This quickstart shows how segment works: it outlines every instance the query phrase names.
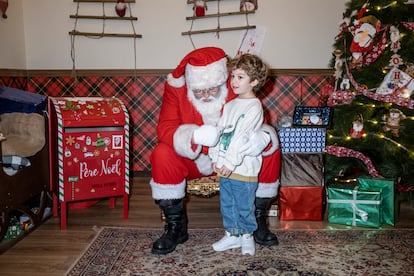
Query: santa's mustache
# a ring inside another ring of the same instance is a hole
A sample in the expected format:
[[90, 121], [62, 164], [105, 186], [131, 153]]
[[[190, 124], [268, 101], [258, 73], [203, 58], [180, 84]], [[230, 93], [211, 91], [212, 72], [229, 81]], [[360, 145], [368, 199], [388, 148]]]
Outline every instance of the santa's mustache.
[[210, 103], [217, 100], [218, 99], [212, 96], [208, 96], [207, 98], [205, 97], [200, 98], [200, 101], [204, 103]]

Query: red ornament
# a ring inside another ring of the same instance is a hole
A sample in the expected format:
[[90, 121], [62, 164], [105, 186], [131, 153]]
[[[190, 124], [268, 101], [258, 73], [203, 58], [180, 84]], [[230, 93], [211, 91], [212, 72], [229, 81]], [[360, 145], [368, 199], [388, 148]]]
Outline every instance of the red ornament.
[[352, 128], [350, 130], [350, 136], [355, 139], [360, 139], [365, 134], [364, 130], [364, 126], [362, 121], [363, 120], [359, 119], [355, 121], [354, 120]]
[[116, 5], [115, 8], [117, 15], [121, 17], [124, 17], [126, 12], [126, 5], [124, 1], [125, 0], [118, 0]]
[[198, 17], [204, 16], [207, 9], [206, 1], [201, 0], [197, 0], [195, 1], [194, 2], [194, 6], [193, 8], [195, 12], [195, 15]]

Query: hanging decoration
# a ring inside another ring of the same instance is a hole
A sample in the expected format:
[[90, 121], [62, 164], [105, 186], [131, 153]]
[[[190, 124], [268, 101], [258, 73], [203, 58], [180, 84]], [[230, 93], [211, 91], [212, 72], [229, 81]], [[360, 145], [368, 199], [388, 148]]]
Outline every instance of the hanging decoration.
[[240, 3], [240, 11], [244, 12], [257, 10], [258, 6], [257, 0], [241, 0]]
[[407, 62], [406, 67], [405, 73], [407, 73], [410, 77], [414, 78], [414, 63], [408, 63]]
[[237, 52], [237, 56], [247, 53], [251, 54], [260, 55], [260, 53], [264, 40], [266, 32], [266, 28], [261, 26], [259, 26], [255, 28], [257, 29], [248, 30], [247, 29], [245, 34], [241, 34], [241, 38], [240, 46]]
[[[185, 18], [192, 21], [189, 30], [189, 31], [180, 33], [183, 35], [188, 35], [191, 43], [194, 49], [198, 49], [197, 48], [193, 40], [193, 35], [198, 34], [211, 33], [215, 33], [216, 38], [220, 40], [220, 33], [228, 31], [245, 30], [242, 41], [237, 52], [238, 54], [240, 51], [240, 49], [246, 40], [250, 29], [256, 29], [256, 25], [250, 25], [248, 18], [249, 14], [255, 13], [255, 9], [257, 9], [257, 0], [243, 1], [244, 7], [252, 10], [241, 12], [237, 11], [233, 12], [221, 12], [221, 0], [215, 0], [217, 3], [217, 10], [206, 15], [207, 7], [206, 1], [192, 0], [188, 0], [187, 4], [192, 4], [193, 16]], [[221, 17], [234, 16], [237, 15], [245, 17], [246, 26], [226, 27], [221, 27]], [[202, 17], [216, 18], [217, 24], [215, 28], [211, 28], [202, 30], [193, 30], [196, 21], [204, 18]], [[247, 42], [250, 48], [256, 50], [258, 45], [255, 40], [251, 39], [251, 40]]]
[[207, 6], [206, 1], [202, 0], [195, 0], [193, 8], [195, 16], [200, 17], [204, 16], [207, 9]]
[[353, 24], [352, 30], [353, 38], [350, 48], [352, 55], [352, 67], [362, 67], [363, 63], [363, 56], [371, 51], [373, 47], [373, 39], [380, 28], [381, 22], [374, 16], [370, 15], [362, 17], [366, 10], [366, 4], [364, 4], [358, 14], [357, 20]]
[[7, 19], [7, 15], [6, 13], [8, 6], [8, 0], [0, 0], [0, 10], [2, 14], [2, 18]]
[[118, 0], [116, 5], [115, 6], [115, 10], [118, 16], [123, 17], [125, 16], [127, 7], [126, 6], [125, 2], [123, 1], [125, 0]]
[[381, 38], [375, 46], [373, 46], [372, 50], [364, 55], [363, 58], [363, 65], [369, 65], [375, 62], [384, 52], [387, 46], [387, 36], [386, 27], [384, 30]]
[[338, 49], [336, 49], [335, 51], [334, 49], [333, 55], [335, 56], [335, 60], [334, 69], [335, 69], [334, 76], [337, 81], [342, 75], [343, 71], [342, 69], [343, 65], [343, 61], [341, 58], [342, 54], [343, 54], [342, 50]]
[[389, 62], [391, 69], [386, 75], [383, 81], [376, 91], [377, 94], [394, 94], [398, 96], [410, 96], [414, 88], [414, 82], [412, 77], [398, 68], [400, 65], [404, 64], [402, 59], [398, 53], [401, 47], [400, 42], [400, 32], [395, 26], [391, 26], [390, 29], [390, 49], [393, 54]]
[[359, 139], [362, 138], [365, 133], [364, 128], [364, 124], [362, 114], [359, 114], [357, 119], [354, 122], [353, 120], [352, 126], [350, 130], [350, 136], [355, 139]]
[[386, 75], [383, 81], [380, 86], [376, 89], [376, 93], [382, 95], [387, 95], [392, 94], [396, 96], [402, 96], [407, 93], [405, 90], [408, 89], [412, 91], [414, 87], [413, 88], [414, 83], [413, 79], [407, 74], [401, 70], [394, 66]]
[[[115, 6], [111, 5], [111, 9], [114, 9], [117, 15], [124, 21], [130, 22], [133, 33], [110, 33], [106, 32], [106, 22], [109, 20], [116, 20], [121, 19], [114, 16], [106, 16], [106, 10], [105, 3], [110, 2], [106, 0], [98, 1], [77, 1], [76, 13], [70, 16], [70, 18], [75, 18], [73, 30], [68, 33], [71, 37], [71, 47], [70, 54], [72, 62], [72, 73], [71, 75], [74, 79], [74, 84], [77, 85], [78, 81], [76, 71], [76, 62], [75, 39], [76, 36], [84, 36], [89, 38], [100, 39], [104, 37], [126, 37], [133, 38], [134, 58], [134, 71], [136, 74], [137, 60], [136, 38], [140, 38], [143, 36], [136, 33], [135, 27], [133, 23], [134, 20], [137, 20], [137, 17], [132, 16], [131, 3], [135, 3], [135, 0], [125, 2], [125, 0], [117, 0]], [[101, 32], [85, 32], [77, 30], [78, 22], [79, 19], [93, 19], [102, 20], [102, 28]], [[88, 2], [96, 2], [101, 4], [102, 11], [102, 15], [83, 15], [79, 14], [81, 3], [85, 3]], [[128, 16], [125, 16], [127, 8], [129, 12]], [[138, 76], [134, 75], [135, 79]]]
[[400, 110], [395, 108], [391, 108], [388, 114], [384, 115], [384, 122], [383, 131], [386, 132], [391, 131], [392, 135], [395, 137], [399, 137], [400, 123], [400, 121], [406, 119], [406, 115], [401, 111]]

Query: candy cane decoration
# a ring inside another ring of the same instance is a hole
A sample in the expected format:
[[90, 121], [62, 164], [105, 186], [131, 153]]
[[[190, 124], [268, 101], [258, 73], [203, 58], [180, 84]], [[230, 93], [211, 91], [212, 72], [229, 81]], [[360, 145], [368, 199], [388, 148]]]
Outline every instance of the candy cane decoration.
[[129, 169], [130, 165], [129, 156], [129, 151], [130, 147], [129, 142], [130, 137], [129, 136], [129, 114], [124, 104], [118, 99], [119, 102], [123, 110], [125, 117], [124, 131], [125, 133], [125, 191], [128, 195], [130, 191], [130, 173]]
[[61, 110], [59, 106], [59, 105], [55, 99], [51, 99], [55, 107], [57, 120], [57, 127], [58, 125], [57, 132], [57, 139], [58, 143], [57, 147], [58, 147], [57, 151], [58, 157], [58, 173], [59, 195], [59, 199], [60, 201], [64, 201], [64, 186], [63, 165], [63, 123]]

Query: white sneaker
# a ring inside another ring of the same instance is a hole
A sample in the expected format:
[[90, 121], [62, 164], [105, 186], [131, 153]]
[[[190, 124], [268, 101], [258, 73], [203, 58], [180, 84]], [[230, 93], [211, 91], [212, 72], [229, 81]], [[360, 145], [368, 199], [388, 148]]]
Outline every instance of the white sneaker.
[[228, 232], [226, 230], [225, 234], [226, 235], [217, 242], [212, 245], [213, 249], [216, 251], [224, 251], [230, 249], [237, 248], [241, 247], [241, 237], [239, 236], [233, 236]]
[[252, 234], [243, 234], [241, 237], [241, 247], [242, 255], [250, 254], [252, 256], [256, 255], [255, 254], [255, 242]]

